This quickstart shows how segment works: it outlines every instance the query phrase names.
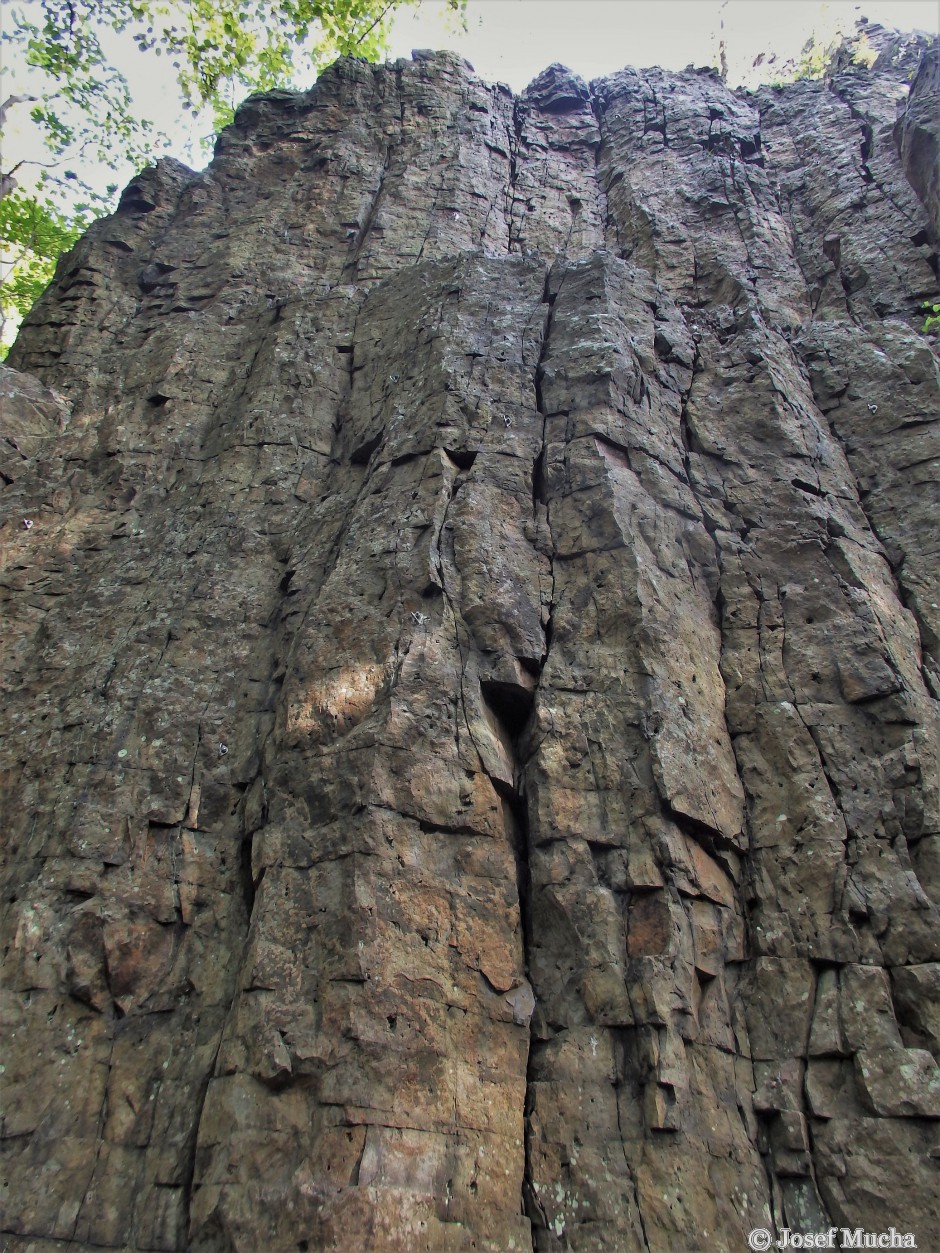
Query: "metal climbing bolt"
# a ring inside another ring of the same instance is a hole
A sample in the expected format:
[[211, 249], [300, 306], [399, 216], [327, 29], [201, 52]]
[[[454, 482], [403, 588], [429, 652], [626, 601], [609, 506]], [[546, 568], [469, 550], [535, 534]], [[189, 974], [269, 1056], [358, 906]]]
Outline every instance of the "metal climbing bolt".
[[33, 528], [34, 524], [31, 519], [25, 518], [23, 520], [23, 524], [26, 530], [29, 530]]
[[505, 415], [503, 420], [506, 428], [509, 429], [512, 425], [512, 419], [510, 415]]
[[874, 414], [877, 412], [878, 406], [873, 403], [869, 403], [868, 408], [870, 413]]
[[222, 757], [228, 754], [229, 750], [226, 744], [220, 743], [218, 747], [218, 753], [220, 757]]
[[388, 376], [389, 380], [392, 384], [397, 384], [400, 379], [400, 375], [396, 373], [393, 373]]
[[429, 621], [429, 616], [419, 611], [412, 611], [411, 616], [412, 620], [418, 625], [422, 625], [428, 621]]

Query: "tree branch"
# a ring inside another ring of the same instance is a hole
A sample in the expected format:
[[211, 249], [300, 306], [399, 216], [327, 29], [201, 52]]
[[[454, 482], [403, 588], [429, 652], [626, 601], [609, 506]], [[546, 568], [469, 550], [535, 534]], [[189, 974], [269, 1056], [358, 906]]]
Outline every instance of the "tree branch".
[[0, 127], [5, 125], [7, 113], [10, 107], [20, 103], [29, 102], [37, 102], [39, 98], [35, 96], [27, 94], [11, 95], [0, 106]]
[[388, 0], [382, 11], [355, 42], [354, 47], [358, 47], [374, 28], [382, 22], [394, 4], [394, 0]]

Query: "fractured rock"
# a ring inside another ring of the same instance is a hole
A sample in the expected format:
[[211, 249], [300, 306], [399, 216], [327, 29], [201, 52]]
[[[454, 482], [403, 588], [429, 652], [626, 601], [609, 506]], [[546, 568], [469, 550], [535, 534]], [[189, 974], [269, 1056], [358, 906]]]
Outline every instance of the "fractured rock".
[[169, 161], [141, 174], [60, 264], [0, 374], [4, 442], [3, 1019], [7, 1034], [2, 1132], [6, 1248], [134, 1249], [742, 1249], [751, 1228], [916, 1230], [923, 1248], [937, 1229], [936, 1156], [940, 864], [936, 349], [919, 328], [936, 283], [936, 181], [928, 174], [936, 52], [871, 30], [879, 62], [838, 65], [827, 80], [733, 94], [711, 73], [627, 70], [590, 85], [553, 65], [520, 96], [480, 81], [459, 57], [425, 52], [386, 68], [341, 59], [307, 93], [272, 92], [246, 100], [201, 174]]

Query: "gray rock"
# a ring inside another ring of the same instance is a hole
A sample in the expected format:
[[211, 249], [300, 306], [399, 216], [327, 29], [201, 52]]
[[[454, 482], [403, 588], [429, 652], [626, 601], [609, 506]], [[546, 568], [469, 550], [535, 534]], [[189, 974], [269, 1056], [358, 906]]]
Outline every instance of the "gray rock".
[[5, 454], [2, 920], [4, 1238], [11, 1249], [565, 1248], [742, 1249], [752, 1227], [914, 1229], [923, 1248], [940, 1225], [935, 1177], [940, 865], [938, 673], [937, 358], [919, 307], [935, 290], [936, 185], [924, 170], [931, 60], [907, 97], [907, 74], [926, 41], [875, 32], [872, 71], [844, 57], [824, 81], [735, 95], [710, 73], [626, 70], [590, 86], [552, 66], [520, 97], [479, 81], [457, 56], [427, 52], [384, 69], [343, 59], [307, 93], [271, 92], [246, 100], [201, 175], [168, 161], [143, 174], [64, 259], [0, 373]]

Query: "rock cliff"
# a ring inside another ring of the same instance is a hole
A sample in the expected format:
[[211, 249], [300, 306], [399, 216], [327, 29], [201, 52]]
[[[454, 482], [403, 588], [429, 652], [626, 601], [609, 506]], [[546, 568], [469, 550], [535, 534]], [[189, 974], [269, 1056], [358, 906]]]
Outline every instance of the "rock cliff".
[[387, 68], [341, 60], [306, 94], [275, 92], [246, 101], [202, 174], [168, 160], [139, 176], [61, 264], [3, 370], [4, 751], [3, 756], [4, 1247], [25, 1250], [741, 1250], [751, 1229], [914, 1231], [925, 1249], [940, 1230], [940, 792], [937, 356], [919, 326], [937, 284], [936, 55], [883, 31], [875, 67], [836, 66], [828, 80], [732, 94], [712, 72], [625, 71], [590, 85], [553, 66], [517, 98], [449, 54], [422, 53]]

